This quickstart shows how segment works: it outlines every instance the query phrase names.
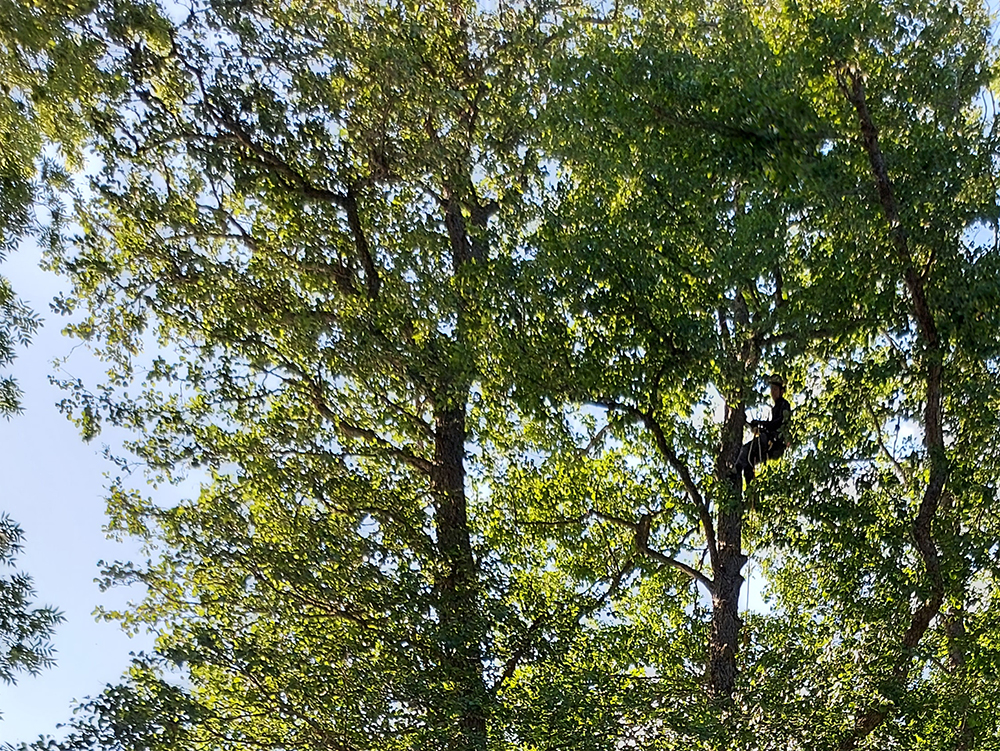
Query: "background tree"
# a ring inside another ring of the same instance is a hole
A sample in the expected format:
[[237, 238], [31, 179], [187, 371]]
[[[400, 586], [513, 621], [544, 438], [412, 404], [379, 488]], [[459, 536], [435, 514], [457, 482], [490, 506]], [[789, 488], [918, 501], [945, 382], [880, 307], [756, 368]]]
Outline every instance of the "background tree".
[[[57, 148], [74, 164], [78, 164], [77, 147], [84, 131], [78, 116], [86, 101], [83, 90], [95, 80], [87, 62], [94, 50], [71, 32], [70, 21], [84, 9], [75, 3], [24, 3], [1, 0], [0, 15], [5, 21], [0, 29], [0, 237], [0, 263], [30, 234], [54, 246], [57, 240], [61, 209], [54, 190], [67, 187]], [[19, 672], [33, 674], [54, 663], [51, 636], [62, 615], [50, 607], [32, 608], [32, 579], [23, 572], [0, 578], [0, 679], [13, 684]], [[17, 347], [28, 344], [40, 321], [32, 309], [18, 297], [7, 279], [0, 275], [0, 369], [0, 415], [8, 419], [21, 411], [21, 391], [15, 378], [6, 371], [15, 358]], [[23, 536], [20, 527], [5, 514], [0, 513], [0, 564], [13, 567]], [[41, 221], [35, 211], [41, 204], [48, 217]]]
[[[85, 43], [73, 31], [72, 20], [86, 10], [85, 5], [69, 2], [27, 4], [5, 0], [0, 5], [5, 27], [0, 31], [0, 136], [4, 146], [0, 161], [0, 262], [15, 249], [29, 230], [41, 231], [40, 239], [50, 244], [57, 242], [62, 209], [53, 189], [67, 188], [59, 157], [69, 158], [70, 166], [79, 166], [78, 146], [86, 129], [82, 115], [87, 99], [84, 92], [94, 90], [96, 71], [91, 64], [96, 47]], [[27, 344], [39, 321], [31, 309], [17, 298], [8, 281], [0, 277], [0, 368], [11, 365], [17, 344]], [[0, 414], [9, 417], [20, 410], [20, 391], [13, 376], [0, 377]], [[36, 203], [45, 206], [47, 218], [40, 222], [35, 211]], [[49, 150], [43, 154], [43, 143], [49, 143]]]
[[[843, 350], [828, 378], [817, 421], [823, 436], [833, 437], [841, 453], [858, 462], [847, 483], [842, 468], [829, 471], [832, 482], [848, 487], [837, 507], [863, 513], [886, 532], [862, 541], [854, 530], [834, 544], [846, 604], [830, 621], [865, 645], [828, 650], [842, 659], [868, 660], [854, 682], [857, 699], [841, 705], [849, 726], [838, 747], [851, 748], [863, 743], [913, 745], [930, 736], [947, 748], [989, 747], [997, 741], [994, 721], [979, 722], [983, 709], [953, 701], [968, 676], [960, 676], [961, 650], [968, 647], [990, 662], [988, 643], [964, 636], [962, 624], [969, 608], [991, 620], [992, 596], [978, 597], [972, 591], [995, 586], [995, 567], [975, 551], [982, 526], [982, 486], [972, 489], [962, 478], [993, 453], [990, 439], [974, 446], [959, 439], [970, 402], [989, 409], [991, 345], [980, 335], [958, 334], [966, 316], [985, 324], [987, 316], [973, 311], [999, 290], [991, 279], [996, 262], [994, 241], [984, 241], [980, 220], [996, 216], [995, 141], [990, 112], [981, 103], [995, 62], [986, 15], [977, 6], [905, 6], [889, 4], [868, 6], [852, 18], [838, 6], [817, 6], [791, 16], [801, 30], [803, 48], [825, 62], [833, 110], [829, 116], [843, 137], [830, 154], [842, 153], [840, 174], [853, 176], [865, 201], [865, 216], [847, 200], [836, 205], [829, 218], [858, 231], [885, 255], [877, 266], [881, 290], [894, 291], [879, 332], [869, 333], [866, 350]], [[900, 451], [888, 445], [889, 426], [908, 419], [915, 423], [915, 440]], [[863, 26], [871, 40], [846, 53], [835, 30], [857, 39]], [[824, 532], [812, 527], [820, 539], [838, 525], [822, 512]], [[855, 401], [853, 410], [836, 404], [838, 392]], [[822, 564], [814, 568], [818, 584], [829, 577]], [[961, 276], [970, 294], [956, 293], [955, 280]], [[897, 52], [888, 59], [878, 51], [887, 45]], [[927, 713], [928, 701], [948, 709]], [[878, 630], [875, 619], [899, 626]]]
[[[62, 621], [62, 616], [52, 607], [33, 608], [31, 599], [34, 594], [30, 578], [22, 572], [8, 576], [0, 577], [0, 679], [7, 683], [15, 683], [19, 673], [36, 674], [53, 663], [53, 648], [49, 640], [56, 624]], [[21, 548], [23, 533], [17, 525], [4, 515], [0, 517], [0, 561], [3, 565], [12, 567]]]
[[[131, 3], [109, 8], [91, 33], [107, 40], [106, 74], [119, 84], [95, 115], [95, 199], [79, 218], [85, 234], [62, 262], [78, 284], [71, 300], [92, 314], [74, 330], [99, 346], [113, 368], [112, 384], [92, 394], [79, 383], [63, 405], [91, 436], [105, 419], [136, 429], [135, 454], [168, 480], [192, 466], [210, 466], [213, 480], [195, 500], [164, 510], [118, 486], [112, 491], [112, 526], [160, 541], [173, 551], [144, 567], [112, 569], [109, 578], [143, 581], [150, 594], [126, 624], [163, 623], [156, 656], [138, 663], [130, 686], [111, 691], [95, 705], [112, 720], [84, 730], [68, 744], [175, 748], [193, 745], [485, 749], [497, 709], [496, 690], [526, 657], [532, 613], [557, 598], [582, 614], [602, 595], [548, 589], [520, 577], [483, 536], [489, 496], [473, 494], [467, 483], [467, 446], [478, 428], [467, 420], [481, 353], [481, 290], [491, 261], [511, 239], [503, 218], [527, 212], [524, 195], [537, 188], [542, 174], [524, 140], [538, 96], [524, 70], [554, 42], [543, 7], [485, 13], [468, 4], [398, 5], [363, 3], [288, 6], [196, 5], [187, 13]], [[138, 356], [148, 325], [177, 352], [144, 364]], [[179, 692], [158, 676], [162, 666], [183, 666], [191, 689]], [[131, 401], [116, 387], [128, 384], [141, 390]]]

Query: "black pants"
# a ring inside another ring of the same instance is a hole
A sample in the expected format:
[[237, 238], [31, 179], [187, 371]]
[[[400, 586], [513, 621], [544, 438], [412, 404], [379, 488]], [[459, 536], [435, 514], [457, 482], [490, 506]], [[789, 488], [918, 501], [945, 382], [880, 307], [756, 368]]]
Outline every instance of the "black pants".
[[749, 442], [743, 445], [736, 463], [736, 469], [742, 473], [748, 483], [755, 477], [754, 468], [765, 461], [779, 458], [784, 453], [785, 444], [776, 437], [762, 434], [757, 436]]

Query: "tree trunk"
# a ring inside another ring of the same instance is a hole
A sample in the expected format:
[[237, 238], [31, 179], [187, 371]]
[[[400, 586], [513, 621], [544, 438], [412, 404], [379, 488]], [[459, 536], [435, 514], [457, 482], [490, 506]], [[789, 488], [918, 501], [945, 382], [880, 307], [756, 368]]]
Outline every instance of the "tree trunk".
[[453, 694], [445, 699], [449, 713], [456, 725], [449, 747], [458, 751], [478, 751], [485, 748], [487, 739], [486, 692], [482, 669], [483, 620], [478, 607], [478, 582], [468, 523], [464, 463], [466, 433], [465, 426], [465, 399], [444, 401], [435, 416], [435, 465], [433, 481], [436, 532], [441, 565], [437, 582], [442, 664], [445, 680], [454, 686]]
[[731, 492], [718, 500], [717, 507], [717, 539], [718, 553], [714, 565], [713, 578], [715, 583], [712, 601], [713, 609], [709, 656], [709, 686], [711, 695], [716, 699], [729, 700], [734, 692], [737, 675], [737, 652], [743, 623], [739, 615], [738, 605], [743, 579], [741, 572], [748, 558], [742, 552], [742, 531], [744, 507], [742, 493], [742, 477], [732, 469], [741, 446], [745, 414], [745, 410], [741, 402], [737, 408], [728, 407], [716, 470], [720, 483], [730, 486]]
[[714, 698], [729, 699], [734, 691], [737, 674], [737, 652], [741, 630], [743, 623], [739, 615], [738, 606], [743, 579], [741, 571], [747, 559], [741, 550], [742, 517], [740, 508], [732, 512], [720, 513], [718, 529], [719, 552], [717, 569], [714, 575], [715, 589], [713, 596], [713, 608], [709, 671], [711, 693]]

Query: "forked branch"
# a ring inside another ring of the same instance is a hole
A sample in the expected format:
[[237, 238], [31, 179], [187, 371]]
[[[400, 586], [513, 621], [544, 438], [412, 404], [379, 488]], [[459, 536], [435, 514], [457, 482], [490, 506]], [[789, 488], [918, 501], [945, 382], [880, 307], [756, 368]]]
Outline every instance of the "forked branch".
[[664, 457], [680, 478], [686, 492], [696, 507], [705, 535], [713, 570], [716, 570], [718, 554], [715, 529], [708, 504], [695, 482], [687, 465], [674, 450], [666, 436], [659, 422], [651, 412], [644, 411], [630, 405], [611, 400], [600, 400], [594, 403], [600, 406], [625, 413], [639, 421], [651, 432], [658, 450]]
[[649, 547], [649, 539], [652, 515], [648, 513], [642, 515], [638, 523], [618, 516], [593, 509], [588, 515], [630, 530], [635, 534], [636, 547], [641, 553], [663, 565], [677, 569], [704, 586], [710, 594], [714, 592], [714, 582], [702, 572], [685, 563]]

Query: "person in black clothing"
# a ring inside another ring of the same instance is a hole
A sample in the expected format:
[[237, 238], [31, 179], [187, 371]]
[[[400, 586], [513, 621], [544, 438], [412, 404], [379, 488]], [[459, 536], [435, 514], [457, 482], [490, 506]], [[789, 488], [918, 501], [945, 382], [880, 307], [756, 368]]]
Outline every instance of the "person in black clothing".
[[736, 463], [736, 471], [743, 474], [748, 485], [755, 477], [755, 466], [765, 461], [779, 458], [785, 451], [787, 444], [787, 430], [791, 416], [791, 408], [789, 403], [784, 397], [785, 383], [780, 375], [773, 374], [768, 378], [773, 404], [770, 420], [752, 420], [750, 426], [756, 434], [754, 438], [743, 446]]

